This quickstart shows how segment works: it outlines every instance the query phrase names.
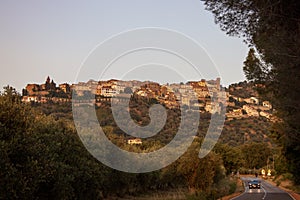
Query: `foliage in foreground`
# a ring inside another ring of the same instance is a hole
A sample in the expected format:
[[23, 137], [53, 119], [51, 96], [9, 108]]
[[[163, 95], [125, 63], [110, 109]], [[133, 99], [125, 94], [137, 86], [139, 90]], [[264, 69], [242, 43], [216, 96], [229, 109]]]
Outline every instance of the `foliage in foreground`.
[[120, 172], [109, 168], [105, 166], [96, 160], [86, 151], [76, 133], [72, 121], [65, 118], [56, 118], [52, 115], [47, 116], [39, 112], [34, 108], [21, 102], [20, 97], [12, 87], [6, 87], [4, 93], [0, 95], [0, 195], [0, 199], [15, 199], [17, 198], [28, 199], [102, 199], [111, 196], [137, 195], [142, 192], [160, 190], [166, 190], [179, 187], [211, 193], [214, 184], [224, 178], [224, 173], [221, 157], [213, 153], [201, 160], [197, 157], [198, 153], [197, 149], [200, 145], [200, 141], [196, 141], [187, 153], [183, 155], [180, 159], [171, 165], [159, 171], [145, 174], [132, 174]]

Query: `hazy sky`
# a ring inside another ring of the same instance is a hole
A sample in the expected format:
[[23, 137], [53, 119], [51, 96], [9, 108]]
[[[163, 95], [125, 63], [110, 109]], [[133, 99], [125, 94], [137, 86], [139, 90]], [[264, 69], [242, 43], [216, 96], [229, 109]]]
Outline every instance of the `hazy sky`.
[[195, 0], [101, 0], [90, 1], [64, 0], [60, 1], [34, 0], [21, 1], [1, 0], [0, 5], [0, 63], [1, 67], [0, 82], [1, 87], [8, 84], [20, 90], [28, 83], [43, 83], [48, 75], [57, 83], [67, 82], [74, 83], [77, 73], [82, 63], [89, 54], [97, 45], [113, 35], [132, 29], [144, 27], [157, 27], [170, 29], [181, 32], [197, 41], [209, 55], [219, 70], [224, 85], [244, 80], [242, 65], [247, 53], [247, 46], [239, 39], [226, 36], [214, 22], [212, 14], [204, 9], [202, 2]]

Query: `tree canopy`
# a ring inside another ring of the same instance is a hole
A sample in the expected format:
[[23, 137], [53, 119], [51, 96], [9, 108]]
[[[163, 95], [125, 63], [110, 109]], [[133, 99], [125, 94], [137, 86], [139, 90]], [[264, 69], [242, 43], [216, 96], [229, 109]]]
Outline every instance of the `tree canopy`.
[[299, 99], [300, 95], [300, 17], [300, 1], [296, 0], [270, 0], [266, 1], [256, 0], [201, 0], [206, 4], [206, 9], [212, 12], [215, 17], [215, 22], [219, 24], [221, 29], [227, 33], [228, 35], [242, 37], [251, 48], [244, 64], [244, 68], [245, 74], [248, 80], [260, 84], [259, 91], [263, 98], [270, 100], [277, 111], [277, 115], [281, 120], [282, 128], [273, 130], [284, 139], [281, 144], [283, 148], [284, 155], [289, 162], [290, 171], [293, 172], [296, 183], [300, 183], [300, 160], [299, 156], [300, 150], [300, 103]]

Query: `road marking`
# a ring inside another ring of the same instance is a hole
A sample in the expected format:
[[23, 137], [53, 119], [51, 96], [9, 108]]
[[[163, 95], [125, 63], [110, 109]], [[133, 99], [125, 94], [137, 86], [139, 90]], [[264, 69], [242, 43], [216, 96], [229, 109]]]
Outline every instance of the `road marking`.
[[267, 192], [261, 184], [261, 187], [265, 194], [263, 198], [262, 199], [264, 200], [266, 198]]
[[[267, 187], [268, 185], [272, 188], [275, 188], [282, 192], [283, 193], [289, 194], [288, 195], [291, 199], [296, 200], [289, 192], [285, 191], [284, 190], [280, 188], [270, 184], [266, 181], [262, 181], [261, 184], [261, 189], [257, 190], [257, 193], [260, 193], [262, 189], [264, 192], [264, 197], [263, 195], [262, 200], [265, 200], [268, 192], [267, 193], [267, 188], [269, 187], [264, 188], [262, 183], [264, 183]], [[243, 177], [241, 177], [241, 179], [243, 182], [244, 188], [244, 192], [239, 195], [235, 197], [230, 199], [230, 200], [234, 200], [239, 198], [244, 195], [248, 193], [250, 193], [254, 192], [250, 189], [248, 187], [246, 183], [247, 179]]]
[[246, 190], [243, 190], [245, 191], [241, 194], [229, 200], [233, 200], [238, 198], [244, 195], [245, 193], [246, 195]]
[[289, 192], [285, 192], [294, 200], [296, 200]]

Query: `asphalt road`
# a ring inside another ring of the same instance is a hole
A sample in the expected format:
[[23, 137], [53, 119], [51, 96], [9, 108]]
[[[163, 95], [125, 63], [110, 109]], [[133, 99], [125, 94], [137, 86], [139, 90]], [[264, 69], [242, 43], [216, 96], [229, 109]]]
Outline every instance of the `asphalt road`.
[[257, 179], [261, 181], [261, 189], [249, 189], [248, 185], [248, 181], [255, 179], [255, 178], [242, 177], [241, 179], [242, 179], [244, 183], [245, 189], [244, 193], [243, 193], [237, 197], [236, 197], [231, 200], [294, 200], [289, 194], [282, 190], [258, 178]]

